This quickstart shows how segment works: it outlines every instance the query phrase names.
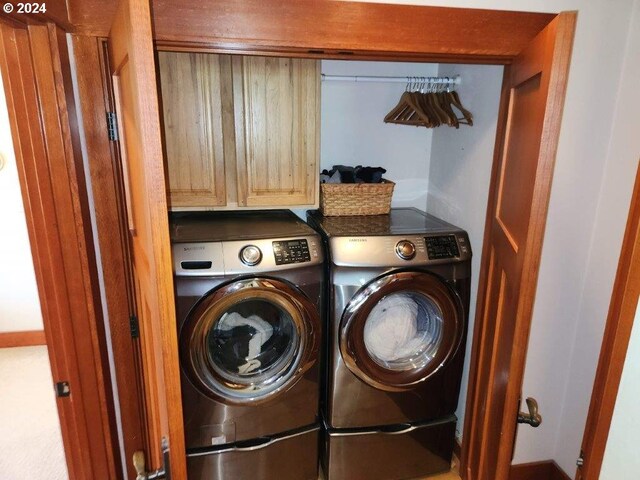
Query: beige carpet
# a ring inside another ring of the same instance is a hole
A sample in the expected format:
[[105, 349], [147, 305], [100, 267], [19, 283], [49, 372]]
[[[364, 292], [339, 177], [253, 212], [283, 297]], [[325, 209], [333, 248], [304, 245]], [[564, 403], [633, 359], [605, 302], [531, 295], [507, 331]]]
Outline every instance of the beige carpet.
[[45, 346], [0, 349], [0, 480], [64, 480], [68, 479], [58, 416], [47, 350]]

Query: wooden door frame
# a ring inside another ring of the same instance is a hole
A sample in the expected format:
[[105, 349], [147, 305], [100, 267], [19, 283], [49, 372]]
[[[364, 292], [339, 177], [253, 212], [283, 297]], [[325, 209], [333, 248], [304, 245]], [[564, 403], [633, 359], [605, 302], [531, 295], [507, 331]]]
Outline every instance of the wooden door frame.
[[637, 173], [615, 280], [606, 323], [582, 444], [581, 453], [584, 463], [582, 467], [577, 467], [576, 480], [595, 480], [599, 478], [627, 352], [640, 294], [640, 165]]
[[119, 452], [103, 319], [79, 138], [71, 80], [71, 72], [64, 32], [52, 23], [42, 24], [38, 22], [27, 24], [4, 17], [0, 19], [0, 62], [34, 266], [52, 375], [54, 383], [68, 382], [70, 396], [57, 395], [56, 399], [68, 472], [71, 479], [99, 478], [121, 479]]
[[[154, 31], [158, 45], [165, 49], [300, 57], [452, 63], [471, 63], [509, 65], [521, 50], [558, 15], [548, 14], [365, 3], [315, 0], [300, 0], [296, 2], [283, 2], [279, 0], [205, 0], [191, 3], [187, 9], [179, 0], [165, 0], [155, 2]], [[84, 8], [85, 2], [75, 2], [59, 25], [95, 39], [108, 33], [112, 3], [101, 1], [99, 8], [92, 4], [90, 11], [73, 11]], [[99, 119], [104, 114], [105, 102], [99, 101], [92, 105], [91, 92], [98, 93], [96, 86], [102, 84], [102, 71], [85, 69], [90, 87], [79, 92], [83, 121], [86, 139], [102, 134]], [[528, 257], [532, 302], [536, 283], [552, 176], [547, 168], [541, 181], [540, 208], [534, 211], [538, 241]], [[118, 190], [111, 176], [101, 177], [101, 168], [113, 169], [113, 153], [109, 144], [101, 140], [86, 144], [93, 185]], [[111, 192], [95, 196], [96, 218], [109, 228], [106, 218], [112, 218], [116, 208]], [[107, 285], [106, 306], [108, 312], [126, 310], [122, 285]], [[126, 258], [125, 247], [109, 240], [109, 229], [101, 232], [99, 227], [98, 235], [103, 259], [108, 248], [113, 258]], [[552, 170], [559, 130], [559, 120], [547, 130], [553, 148], [545, 152], [548, 167]], [[112, 333], [123, 336], [112, 341], [122, 344], [130, 340], [128, 318], [124, 325], [111, 323]], [[125, 358], [116, 358], [116, 370], [136, 368]], [[70, 182], [84, 195], [83, 183], [74, 170]], [[516, 385], [522, 385], [523, 363], [511, 379]], [[76, 227], [88, 230], [89, 220], [76, 218]], [[133, 414], [143, 417], [142, 406], [127, 405]], [[407, 35], [397, 35], [397, 24], [407, 25]], [[476, 350], [478, 333], [482, 326], [476, 325], [473, 343]], [[290, 28], [272, 28], [284, 19]], [[479, 284], [486, 283], [486, 271], [483, 267]], [[527, 323], [522, 339], [526, 345], [529, 329]], [[470, 393], [478, 387], [470, 376]], [[86, 198], [81, 196], [79, 203], [86, 209]], [[102, 390], [110, 386], [104, 376]], [[466, 445], [462, 453], [463, 463], [467, 453]], [[61, 298], [72, 298], [70, 294], [63, 293]], [[467, 423], [471, 424], [478, 419], [468, 418]], [[560, 97], [558, 115], [562, 112]], [[561, 15], [576, 17], [573, 13]], [[105, 362], [105, 352], [100, 361]], [[65, 106], [73, 110], [71, 103]]]

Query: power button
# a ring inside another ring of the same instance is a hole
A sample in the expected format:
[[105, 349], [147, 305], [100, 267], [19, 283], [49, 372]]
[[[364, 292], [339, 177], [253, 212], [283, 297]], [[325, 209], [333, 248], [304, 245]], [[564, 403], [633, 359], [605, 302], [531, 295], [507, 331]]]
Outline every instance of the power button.
[[241, 249], [240, 254], [240, 259], [245, 265], [250, 266], [254, 266], [260, 263], [262, 259], [262, 252], [257, 246], [253, 245], [247, 245]]
[[405, 240], [400, 240], [396, 245], [395, 249], [396, 253], [401, 259], [406, 260], [410, 260], [415, 257], [416, 251], [415, 245], [411, 241]]

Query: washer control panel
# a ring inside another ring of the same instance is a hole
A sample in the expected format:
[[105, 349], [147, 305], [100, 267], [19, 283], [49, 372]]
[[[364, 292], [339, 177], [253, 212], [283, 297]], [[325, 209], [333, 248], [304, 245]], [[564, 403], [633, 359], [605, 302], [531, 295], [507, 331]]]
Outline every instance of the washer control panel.
[[275, 261], [276, 265], [280, 265], [307, 262], [311, 261], [311, 257], [308, 243], [306, 239], [294, 239], [296, 240], [276, 241], [272, 242]]
[[240, 259], [245, 265], [250, 266], [254, 266], [260, 263], [262, 259], [262, 252], [257, 246], [253, 245], [247, 245], [241, 249], [240, 254]]
[[313, 235], [303, 237], [282, 237], [275, 239], [236, 240], [220, 242], [210, 242], [176, 243], [172, 245], [174, 272], [176, 276], [216, 276], [221, 275], [274, 272], [323, 264], [324, 256], [320, 237]]

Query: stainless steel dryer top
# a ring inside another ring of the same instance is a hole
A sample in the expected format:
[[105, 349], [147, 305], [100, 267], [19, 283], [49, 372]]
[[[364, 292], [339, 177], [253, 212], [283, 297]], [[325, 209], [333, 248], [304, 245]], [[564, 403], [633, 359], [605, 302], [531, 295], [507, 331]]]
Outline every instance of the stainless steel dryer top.
[[463, 230], [438, 218], [414, 208], [393, 208], [388, 215], [324, 217], [317, 211], [307, 213], [309, 220], [327, 239], [331, 261], [334, 265], [351, 267], [360, 266], [371, 266], [402, 267], [442, 264], [468, 261], [471, 257], [471, 250], [467, 233]]

